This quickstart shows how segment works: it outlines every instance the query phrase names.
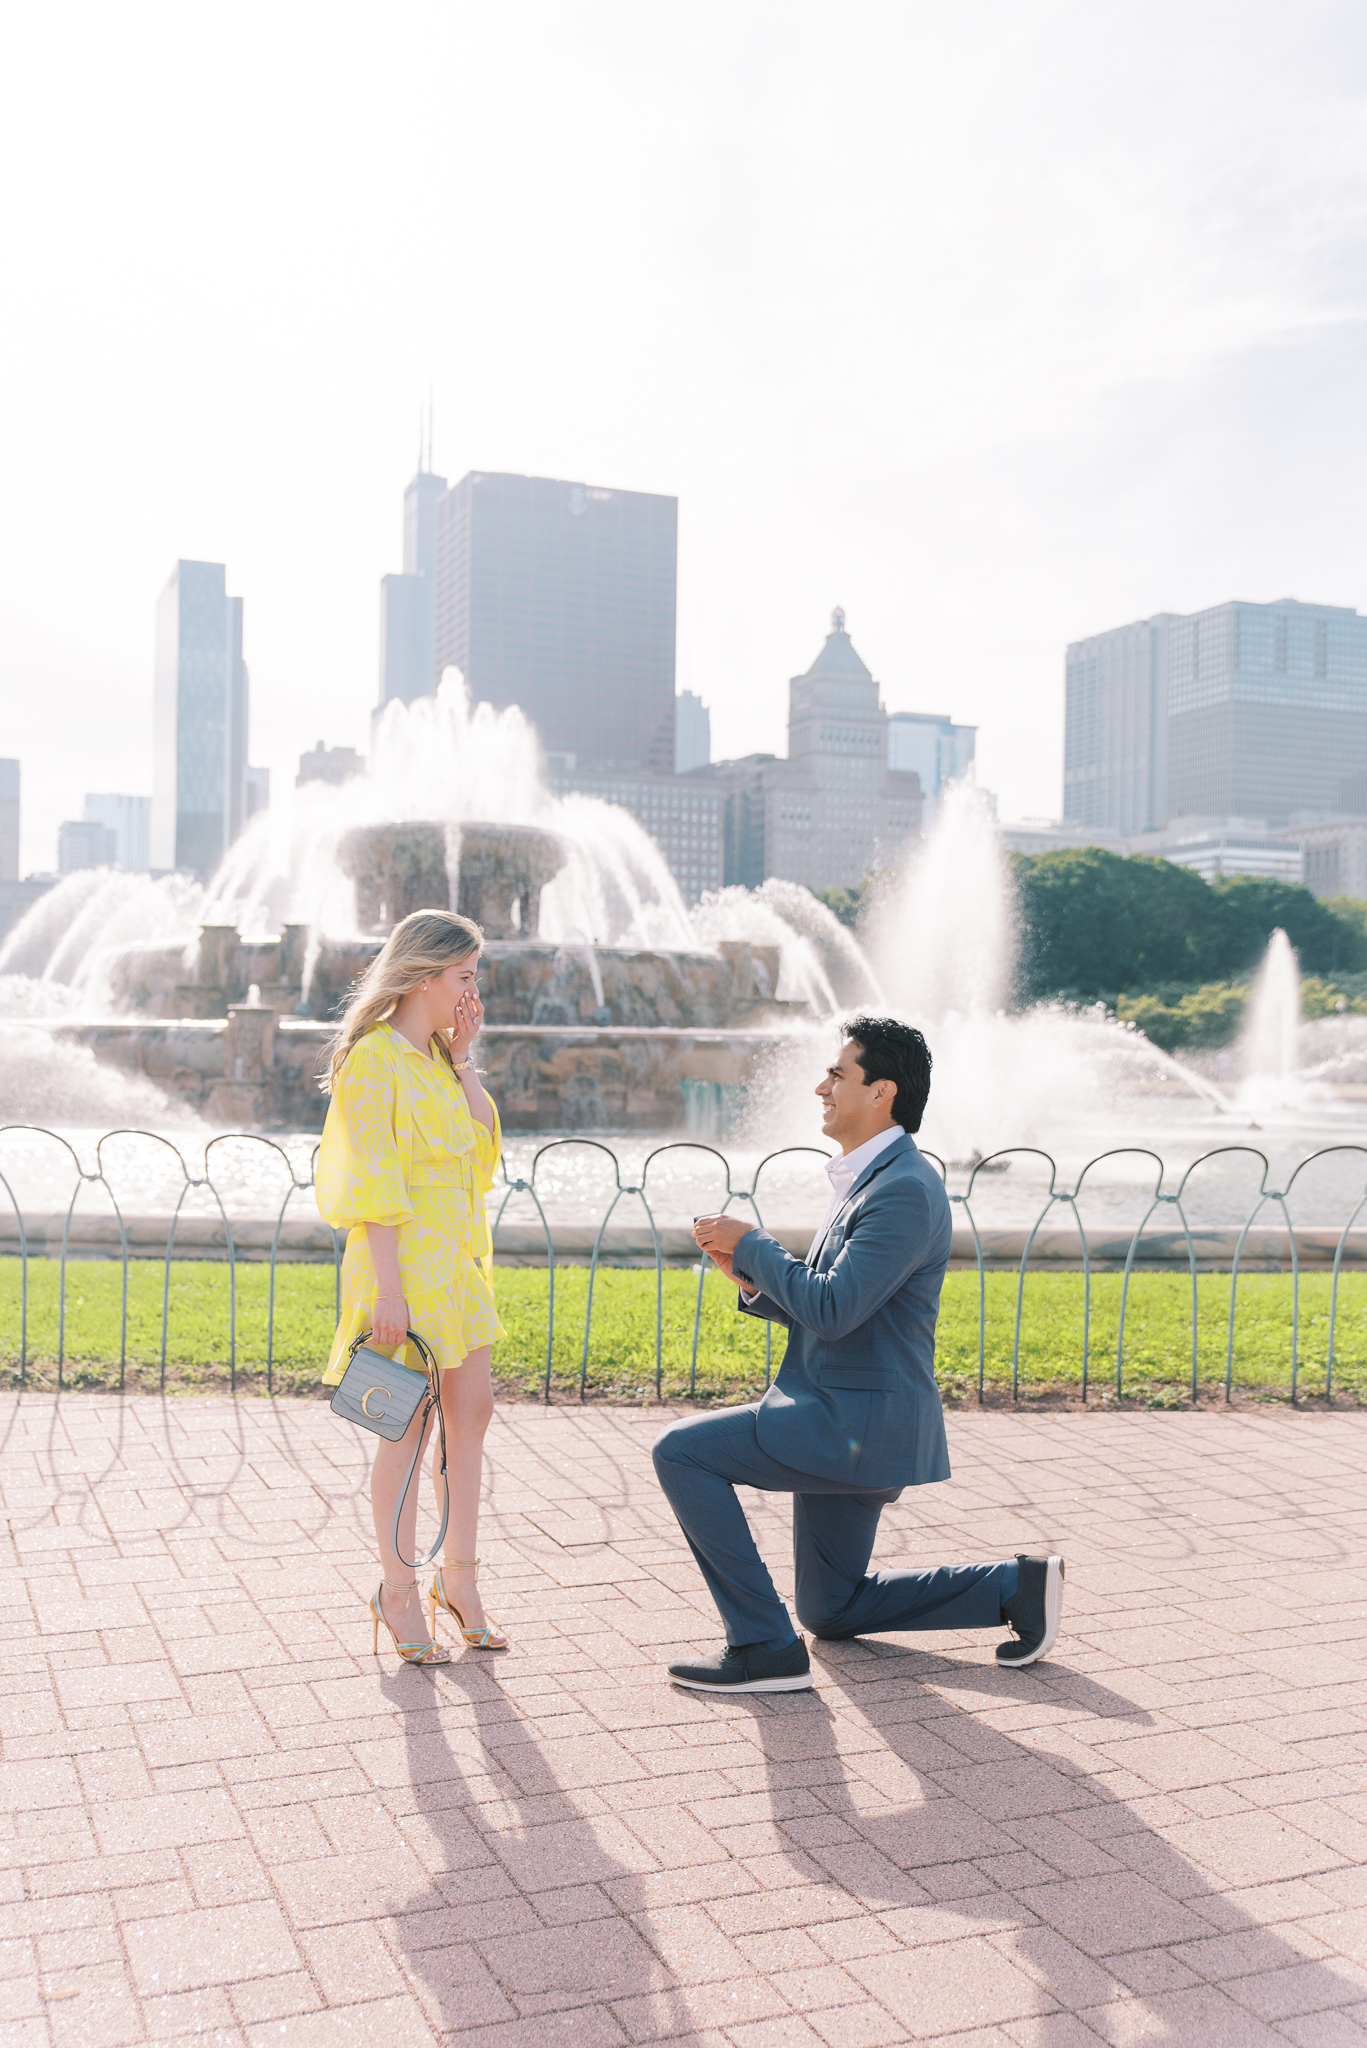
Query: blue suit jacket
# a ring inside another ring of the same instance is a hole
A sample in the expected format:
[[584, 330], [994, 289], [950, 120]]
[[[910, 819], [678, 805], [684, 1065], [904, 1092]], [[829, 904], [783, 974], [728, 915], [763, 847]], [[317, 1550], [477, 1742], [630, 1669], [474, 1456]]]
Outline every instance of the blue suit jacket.
[[734, 1271], [761, 1292], [743, 1311], [784, 1324], [790, 1331], [781, 1369], [757, 1410], [757, 1436], [765, 1451], [797, 1470], [872, 1490], [941, 1481], [950, 1475], [942, 1406], [934, 1376], [934, 1331], [952, 1236], [950, 1204], [939, 1176], [904, 1132], [859, 1176], [825, 1234], [815, 1239], [804, 1264], [758, 1228], [741, 1239], [734, 1254]]

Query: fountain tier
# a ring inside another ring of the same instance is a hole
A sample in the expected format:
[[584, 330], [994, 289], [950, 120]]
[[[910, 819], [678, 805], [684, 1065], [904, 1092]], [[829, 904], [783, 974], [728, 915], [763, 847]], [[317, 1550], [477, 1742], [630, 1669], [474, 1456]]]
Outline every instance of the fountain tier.
[[355, 826], [343, 835], [337, 847], [338, 865], [355, 883], [357, 922], [363, 930], [384, 932], [416, 909], [454, 907], [481, 925], [488, 939], [534, 938], [538, 930], [541, 891], [565, 865], [566, 850], [554, 834], [533, 827], [511, 824], [468, 823], [454, 828], [433, 821], [391, 822]]

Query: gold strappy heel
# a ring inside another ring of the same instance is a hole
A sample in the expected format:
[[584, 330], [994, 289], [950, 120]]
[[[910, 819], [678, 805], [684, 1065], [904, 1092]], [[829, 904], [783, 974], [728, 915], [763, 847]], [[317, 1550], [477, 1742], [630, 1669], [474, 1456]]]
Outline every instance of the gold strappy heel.
[[408, 1592], [418, 1584], [416, 1579], [405, 1584], [383, 1580], [369, 1604], [373, 1619], [373, 1653], [378, 1655], [378, 1629], [382, 1623], [390, 1635], [397, 1652], [405, 1663], [417, 1665], [450, 1661], [450, 1651], [433, 1640], [427, 1643], [415, 1644], [401, 1644], [383, 1612], [381, 1601], [382, 1589]]
[[477, 1650], [500, 1651], [509, 1649], [509, 1638], [493, 1624], [477, 1630], [466, 1628], [462, 1614], [445, 1593], [441, 1575], [443, 1568], [472, 1568], [478, 1574], [479, 1560], [444, 1560], [434, 1573], [430, 1594], [432, 1632], [435, 1636], [435, 1617], [438, 1606], [456, 1621], [466, 1645]]

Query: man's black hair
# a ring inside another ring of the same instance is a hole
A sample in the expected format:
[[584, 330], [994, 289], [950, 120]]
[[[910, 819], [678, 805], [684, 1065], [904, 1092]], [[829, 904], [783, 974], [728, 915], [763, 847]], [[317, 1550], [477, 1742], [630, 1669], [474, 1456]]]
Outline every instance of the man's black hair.
[[858, 1061], [867, 1084], [888, 1078], [896, 1082], [893, 1117], [909, 1134], [919, 1130], [929, 1093], [932, 1060], [922, 1032], [896, 1019], [859, 1015], [849, 1020], [844, 1028], [846, 1038], [856, 1044]]

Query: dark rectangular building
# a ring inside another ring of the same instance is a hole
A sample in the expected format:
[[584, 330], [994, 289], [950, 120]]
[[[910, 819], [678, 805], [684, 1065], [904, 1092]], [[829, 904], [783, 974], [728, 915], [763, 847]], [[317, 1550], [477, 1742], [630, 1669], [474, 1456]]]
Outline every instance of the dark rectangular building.
[[471, 472], [442, 496], [436, 504], [434, 662], [433, 688], [448, 665], [461, 669], [473, 699], [502, 708], [518, 704], [536, 726], [553, 766], [645, 771], [668, 776], [674, 771], [677, 499], [521, 475]]

